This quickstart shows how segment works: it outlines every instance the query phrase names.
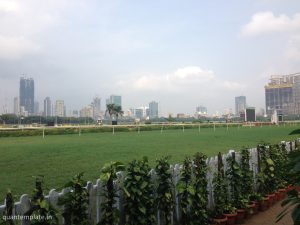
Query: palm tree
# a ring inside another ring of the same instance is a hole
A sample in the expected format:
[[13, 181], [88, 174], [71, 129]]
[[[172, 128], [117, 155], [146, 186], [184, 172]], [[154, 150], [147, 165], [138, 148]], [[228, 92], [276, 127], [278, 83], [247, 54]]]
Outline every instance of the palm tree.
[[122, 110], [121, 106], [117, 105], [116, 107], [115, 105], [114, 112], [115, 110], [116, 122], [118, 119], [118, 117], [123, 115], [124, 113]]
[[107, 108], [105, 112], [106, 116], [108, 112], [109, 115], [111, 120], [112, 118], [112, 117], [115, 113], [115, 105], [113, 104], [107, 104], [106, 107]]
[[107, 114], [107, 112], [110, 116], [112, 122], [112, 120], [113, 114], [116, 118], [116, 122], [117, 121], [119, 116], [122, 116], [124, 112], [122, 110], [121, 106], [113, 104], [107, 104], [106, 106], [107, 108], [105, 114]]

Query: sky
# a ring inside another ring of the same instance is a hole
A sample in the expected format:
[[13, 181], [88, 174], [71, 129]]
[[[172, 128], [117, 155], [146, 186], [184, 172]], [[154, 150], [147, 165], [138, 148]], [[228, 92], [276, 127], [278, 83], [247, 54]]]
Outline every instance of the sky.
[[50, 0], [46, 1], [34, 0], [0, 0], [0, 114], [5, 108], [12, 112], [13, 98], [19, 95], [19, 80], [22, 74], [35, 79], [35, 98], [41, 105], [45, 97], [49, 96], [53, 102], [58, 99], [64, 100], [68, 111], [81, 108], [88, 105], [95, 96], [101, 97], [103, 111], [106, 98], [113, 94], [122, 96], [123, 109], [148, 105], [153, 100], [159, 102], [162, 114], [175, 113], [194, 113], [197, 106], [202, 105], [208, 107], [208, 113], [223, 112], [225, 108], [234, 108], [234, 96], [246, 95], [248, 105], [260, 108], [265, 108], [264, 87], [271, 75], [300, 72], [300, 0], [292, 0], [170, 0]]

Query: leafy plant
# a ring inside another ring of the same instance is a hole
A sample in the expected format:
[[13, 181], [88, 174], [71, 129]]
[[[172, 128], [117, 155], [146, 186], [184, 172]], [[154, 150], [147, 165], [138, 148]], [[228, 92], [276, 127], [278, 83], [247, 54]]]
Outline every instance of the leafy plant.
[[37, 176], [35, 181], [35, 189], [32, 197], [30, 201], [30, 209], [23, 215], [28, 216], [36, 215], [30, 222], [31, 225], [54, 225], [58, 224], [57, 212], [52, 205], [48, 203], [43, 194], [42, 183], [43, 185], [43, 177], [41, 176]]
[[157, 159], [157, 164], [155, 168], [155, 173], [156, 171], [158, 185], [156, 189], [156, 193], [155, 204], [160, 213], [160, 218], [164, 221], [166, 225], [170, 225], [171, 223], [172, 217], [172, 213], [174, 206], [174, 199], [172, 191], [172, 178], [170, 169], [170, 165], [168, 162], [169, 157], [165, 157], [158, 160]]
[[14, 223], [11, 217], [13, 213], [14, 202], [13, 197], [10, 191], [8, 191], [6, 195], [5, 202], [5, 209], [3, 213], [4, 214], [0, 216], [0, 225], [14, 225]]
[[251, 170], [250, 169], [249, 160], [250, 162], [250, 157], [249, 150], [245, 148], [244, 147], [241, 151], [241, 162], [240, 166], [241, 172], [241, 195], [245, 197], [244, 198], [248, 199], [251, 194], [253, 194], [253, 174]]
[[183, 163], [179, 181], [177, 185], [178, 195], [180, 199], [181, 213], [181, 224], [184, 225], [191, 224], [191, 221], [190, 206], [192, 202], [192, 198], [195, 194], [195, 190], [192, 184], [192, 162], [190, 158], [186, 157]]
[[101, 171], [100, 179], [103, 183], [104, 194], [103, 192], [104, 201], [101, 204], [101, 211], [103, 212], [102, 215], [100, 222], [97, 224], [102, 225], [113, 225], [118, 224], [119, 220], [119, 210], [113, 206], [116, 202], [116, 198], [118, 198], [117, 191], [115, 187], [114, 189], [114, 182], [117, 178], [117, 172], [124, 171], [125, 167], [122, 163], [118, 162], [113, 162], [105, 164]]
[[231, 196], [230, 202], [234, 207], [239, 209], [246, 208], [248, 202], [247, 197], [242, 195], [242, 181], [243, 177], [242, 176], [242, 172], [239, 164], [236, 162], [235, 157], [235, 153], [233, 152], [231, 157], [227, 158], [228, 167], [226, 173], [228, 180], [229, 188]]
[[153, 224], [155, 217], [154, 206], [153, 208], [154, 200], [153, 185], [151, 182], [150, 168], [148, 163], [148, 159], [144, 156], [143, 160], [134, 160], [130, 162], [127, 171], [127, 175], [124, 183], [125, 203], [124, 207], [125, 209], [126, 220], [126, 224], [131, 225], [144, 225]]
[[206, 155], [205, 155], [201, 153], [196, 153], [193, 160], [194, 161], [193, 172], [194, 176], [193, 185], [194, 192], [190, 195], [192, 196], [191, 213], [191, 223], [189, 224], [196, 225], [208, 225], [209, 223], [207, 205], [208, 201], [207, 196], [208, 196], [207, 187], [207, 178], [206, 180], [207, 172]]
[[275, 177], [274, 170], [275, 172], [274, 162], [270, 157], [269, 150], [269, 146], [263, 145], [259, 145], [258, 147], [259, 157], [260, 155], [259, 164], [259, 168], [260, 172], [257, 174], [257, 178], [258, 188], [259, 192], [264, 195], [273, 193], [276, 189]]
[[68, 182], [65, 186], [65, 188], [70, 188], [69, 192], [64, 195], [65, 196], [60, 197], [58, 201], [58, 205], [64, 206], [64, 209], [62, 215], [63, 216], [65, 221], [65, 225], [87, 225], [89, 224], [87, 211], [88, 207], [88, 193], [86, 188], [85, 187], [87, 182], [82, 179], [84, 173], [80, 173], [73, 177], [71, 181]]
[[[288, 198], [287, 198], [282, 202], [282, 206], [284, 206], [285, 207], [283, 211], [277, 216], [277, 220], [276, 222], [280, 221], [281, 219], [289, 213], [292, 212], [291, 214], [294, 224], [295, 225], [300, 225], [300, 200], [299, 193], [295, 190], [291, 190], [293, 191], [288, 192]], [[295, 178], [294, 183], [295, 181], [295, 185], [300, 185], [300, 151], [296, 150], [289, 155], [290, 160], [290, 166], [292, 166], [288, 176], [292, 176]]]
[[215, 206], [214, 207], [214, 211], [213, 216], [217, 218], [222, 218], [224, 213], [224, 209], [226, 206], [227, 192], [227, 188], [224, 174], [224, 170], [223, 165], [221, 153], [219, 153], [218, 156], [218, 170], [214, 175], [213, 184], [214, 202]]

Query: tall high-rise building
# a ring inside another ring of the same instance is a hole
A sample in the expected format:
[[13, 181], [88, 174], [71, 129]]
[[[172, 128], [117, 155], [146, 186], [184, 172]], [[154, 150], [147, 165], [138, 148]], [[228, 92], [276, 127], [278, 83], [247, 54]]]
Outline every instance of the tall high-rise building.
[[93, 100], [92, 104], [93, 110], [93, 116], [95, 120], [99, 119], [100, 118], [101, 110], [101, 98], [97, 97], [96, 96]]
[[208, 112], [207, 113], [207, 108], [204, 106], [197, 106], [196, 109], [196, 116], [199, 117], [203, 116], [207, 116]]
[[106, 104], [113, 104], [117, 106], [121, 106], [122, 108], [122, 101], [121, 96], [113, 95], [111, 95], [109, 99], [106, 100]]
[[236, 97], [235, 98], [235, 114], [239, 116], [241, 114], [239, 113], [244, 113], [244, 111], [246, 108], [246, 97], [244, 96], [238, 96]]
[[39, 102], [37, 101], [35, 101], [34, 106], [34, 115], [39, 115]]
[[43, 113], [45, 117], [47, 117], [52, 116], [51, 109], [52, 109], [51, 106], [51, 101], [50, 97], [46, 97], [44, 100], [44, 113]]
[[154, 101], [153, 101], [149, 103], [149, 117], [150, 119], [154, 118], [158, 118], [158, 103]]
[[14, 114], [16, 115], [20, 115], [20, 108], [19, 99], [20, 98], [16, 97], [14, 99]]
[[300, 110], [300, 72], [295, 74], [285, 75], [272, 75], [269, 83], [265, 87], [266, 114], [270, 116], [274, 113], [274, 110], [276, 110], [278, 114], [288, 115], [292, 115], [299, 114]]
[[62, 100], [56, 100], [55, 109], [55, 115], [59, 117], [64, 117], [65, 115], [65, 108], [64, 101]]
[[34, 81], [32, 78], [28, 78], [22, 77], [20, 79], [19, 98], [20, 102], [20, 106], [23, 106], [24, 108], [28, 113], [30, 115], [34, 114]]

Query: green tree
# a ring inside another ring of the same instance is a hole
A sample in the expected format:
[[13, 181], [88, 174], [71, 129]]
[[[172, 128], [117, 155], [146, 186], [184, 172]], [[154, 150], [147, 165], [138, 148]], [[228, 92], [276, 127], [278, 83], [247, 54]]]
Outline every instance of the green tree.
[[107, 115], [108, 113], [112, 122], [113, 115], [114, 116], [115, 116], [117, 122], [119, 116], [121, 116], [125, 113], [122, 110], [121, 106], [113, 104], [107, 104], [106, 107], [107, 108], [105, 114]]

